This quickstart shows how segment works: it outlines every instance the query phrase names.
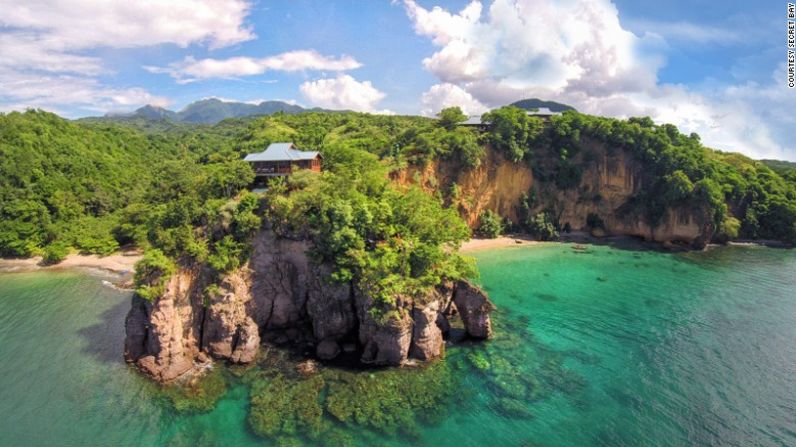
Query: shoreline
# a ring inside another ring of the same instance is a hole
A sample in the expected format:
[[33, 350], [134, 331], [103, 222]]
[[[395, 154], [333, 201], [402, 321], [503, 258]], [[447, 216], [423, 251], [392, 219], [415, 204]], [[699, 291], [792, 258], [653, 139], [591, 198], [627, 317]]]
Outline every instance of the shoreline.
[[139, 251], [125, 251], [123, 252], [117, 252], [107, 256], [72, 254], [68, 255], [64, 260], [57, 264], [49, 265], [42, 265], [42, 257], [38, 256], [29, 258], [0, 258], [0, 272], [10, 273], [13, 272], [27, 272], [45, 270], [53, 270], [73, 268], [84, 268], [97, 269], [116, 274], [125, 275], [134, 273], [134, 264], [143, 257]]
[[671, 245], [668, 246], [664, 243], [644, 241], [634, 237], [625, 235], [598, 238], [587, 234], [586, 232], [573, 232], [566, 234], [562, 234], [558, 240], [550, 241], [541, 241], [533, 239], [529, 235], [517, 234], [510, 234], [491, 239], [474, 237], [461, 244], [459, 253], [468, 253], [482, 250], [542, 245], [552, 243], [603, 244], [615, 244], [629, 248], [640, 247], [645, 247], [667, 252], [678, 251], [703, 251], [721, 247], [762, 247], [784, 249], [794, 247], [781, 241], [765, 240], [755, 240], [741, 239], [733, 241], [729, 241], [724, 244], [710, 243], [702, 250]]
[[527, 236], [523, 235], [506, 235], [491, 239], [485, 238], [472, 238], [463, 243], [459, 249], [459, 253], [466, 253], [480, 250], [521, 246], [529, 246], [543, 244], [545, 243], [542, 241], [534, 240]]

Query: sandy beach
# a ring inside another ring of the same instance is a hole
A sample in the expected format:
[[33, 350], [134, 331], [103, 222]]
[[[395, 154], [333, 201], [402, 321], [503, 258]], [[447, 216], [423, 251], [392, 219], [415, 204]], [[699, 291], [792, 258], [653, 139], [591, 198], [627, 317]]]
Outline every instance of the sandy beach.
[[58, 269], [79, 267], [88, 268], [94, 268], [122, 274], [125, 273], [131, 273], [134, 269], [134, 265], [141, 257], [140, 252], [134, 251], [129, 252], [120, 252], [107, 256], [70, 254], [60, 263], [46, 266], [41, 264], [42, 257], [35, 257], [23, 259], [0, 259], [0, 271], [31, 271], [43, 269]]
[[514, 236], [508, 235], [492, 239], [476, 238], [471, 239], [463, 243], [460, 249], [460, 252], [470, 252], [485, 249], [501, 248], [517, 246], [532, 245], [543, 243], [542, 242], [530, 239], [526, 236], [518, 235]]

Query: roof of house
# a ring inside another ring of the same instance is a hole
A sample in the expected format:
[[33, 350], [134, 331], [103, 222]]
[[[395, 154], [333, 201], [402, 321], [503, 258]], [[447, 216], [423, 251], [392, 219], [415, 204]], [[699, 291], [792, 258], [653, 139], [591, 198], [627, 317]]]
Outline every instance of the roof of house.
[[481, 115], [470, 115], [467, 120], [460, 123], [458, 124], [463, 125], [481, 125], [482, 123], [481, 119]]
[[288, 161], [311, 160], [320, 155], [318, 151], [299, 151], [293, 143], [283, 142], [270, 144], [264, 152], [248, 154], [243, 160], [249, 162], [268, 161]]
[[530, 115], [550, 116], [555, 115], [560, 115], [563, 113], [559, 112], [554, 112], [549, 109], [550, 108], [542, 107], [535, 111], [528, 111], [527, 114]]
[[[535, 111], [526, 111], [527, 116], [548, 116], [561, 115], [561, 112], [554, 112], [547, 108], [540, 108]], [[476, 126], [484, 124], [487, 124], [482, 121], [482, 115], [470, 115], [467, 120], [459, 123], [459, 125], [472, 126]]]

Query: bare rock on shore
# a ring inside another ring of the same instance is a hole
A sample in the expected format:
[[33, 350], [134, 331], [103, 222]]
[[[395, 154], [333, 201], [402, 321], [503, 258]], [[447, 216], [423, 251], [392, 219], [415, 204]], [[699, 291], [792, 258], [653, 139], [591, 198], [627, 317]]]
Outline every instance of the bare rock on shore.
[[136, 364], [143, 372], [159, 382], [169, 382], [192, 370], [194, 366], [194, 359], [199, 352], [198, 339], [199, 327], [201, 323], [201, 314], [191, 302], [195, 285], [192, 274], [184, 272], [173, 276], [166, 285], [165, 293], [153, 303], [149, 303], [137, 296], [133, 298], [133, 306], [126, 320], [126, 327], [128, 335], [126, 342], [125, 356], [128, 361]]
[[410, 356], [419, 360], [429, 360], [443, 355], [445, 346], [443, 335], [448, 332], [450, 325], [445, 314], [451, 302], [453, 290], [450, 284], [439, 287], [431, 293], [425, 304], [416, 304], [412, 311], [412, 319], [414, 324], [412, 340], [410, 348]]
[[337, 357], [341, 350], [339, 344], [335, 340], [331, 339], [324, 339], [317, 344], [316, 349], [316, 354], [319, 359], [324, 360], [331, 360]]
[[279, 239], [270, 231], [264, 231], [253, 240], [253, 253], [248, 265], [252, 272], [251, 294], [254, 301], [252, 307], [253, 318], [262, 329], [284, 329], [296, 326], [305, 318], [305, 310], [309, 269], [309, 261], [306, 255], [309, 245], [305, 242]]
[[365, 364], [398, 366], [406, 362], [412, 337], [412, 331], [413, 323], [409, 312], [405, 310], [405, 298], [397, 297], [397, 310], [388, 315], [375, 317], [371, 311], [374, 305], [372, 298], [365, 292], [359, 289], [355, 289], [354, 294], [357, 314], [359, 319], [359, 340], [363, 350], [360, 361]]
[[391, 305], [381, 310], [368, 293], [354, 282], [339, 283], [332, 280], [333, 266], [311, 263], [307, 255], [307, 242], [279, 239], [267, 231], [255, 238], [253, 254], [246, 265], [226, 275], [217, 286], [207, 287], [214, 276], [199, 266], [181, 269], [168, 280], [162, 295], [151, 302], [135, 295], [126, 322], [125, 358], [155, 380], [168, 383], [188, 373], [201, 370], [200, 363], [206, 363], [211, 357], [237, 363], [255, 362], [262, 343], [281, 339], [268, 336], [279, 333], [284, 343], [313, 344], [318, 360], [336, 359], [344, 346], [347, 353], [359, 352], [362, 364], [399, 366], [413, 359], [424, 361], [444, 355], [444, 337], [450, 327], [449, 319], [460, 313], [467, 333], [473, 338], [487, 338], [491, 333], [489, 314], [494, 307], [481, 290], [466, 282], [443, 284], [421, 297], [395, 296]]
[[311, 321], [314, 337], [318, 340], [325, 340], [338, 341], [355, 330], [358, 322], [354, 304], [352, 288], [350, 282], [342, 283], [336, 282], [332, 280], [333, 267], [324, 264], [316, 267], [310, 275], [307, 302], [307, 314]]
[[412, 318], [414, 323], [413, 334], [410, 350], [411, 357], [421, 360], [429, 360], [433, 358], [441, 356], [444, 352], [444, 343], [442, 331], [437, 325], [437, 318], [439, 314], [439, 301], [433, 301], [423, 307], [415, 307], [412, 311]]
[[466, 332], [470, 337], [483, 339], [491, 337], [492, 331], [490, 314], [495, 308], [494, 304], [490, 301], [485, 292], [478, 287], [466, 281], [461, 281], [456, 284], [456, 288], [453, 296], [453, 300], [463, 322]]

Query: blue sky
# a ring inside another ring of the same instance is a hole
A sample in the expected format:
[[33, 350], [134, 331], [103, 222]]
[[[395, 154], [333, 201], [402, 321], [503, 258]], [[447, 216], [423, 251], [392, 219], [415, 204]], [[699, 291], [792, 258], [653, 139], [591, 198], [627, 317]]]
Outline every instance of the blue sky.
[[212, 97], [244, 101], [279, 99], [310, 106], [353, 109], [377, 113], [432, 114], [444, 106], [459, 105], [473, 114], [529, 96], [568, 102], [584, 112], [612, 116], [650, 115], [658, 122], [673, 122], [686, 131], [698, 131], [709, 146], [743, 152], [756, 157], [796, 158], [794, 139], [796, 91], [785, 86], [785, 2], [589, 0], [378, 1], [158, 0], [125, 3], [109, 0], [0, 0], [0, 111], [39, 107], [72, 117], [132, 110], [148, 102], [177, 110], [198, 99]]

